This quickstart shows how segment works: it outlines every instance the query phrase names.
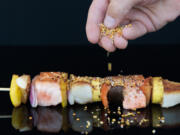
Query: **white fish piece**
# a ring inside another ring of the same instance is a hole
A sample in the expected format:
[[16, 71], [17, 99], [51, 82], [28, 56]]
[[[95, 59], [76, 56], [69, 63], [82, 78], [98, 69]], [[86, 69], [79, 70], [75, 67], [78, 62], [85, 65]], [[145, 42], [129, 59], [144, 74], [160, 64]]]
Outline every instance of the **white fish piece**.
[[90, 84], [81, 82], [80, 83], [76, 83], [72, 85], [68, 96], [68, 100], [70, 105], [73, 105], [74, 103], [83, 104], [91, 103], [92, 101], [92, 88]]

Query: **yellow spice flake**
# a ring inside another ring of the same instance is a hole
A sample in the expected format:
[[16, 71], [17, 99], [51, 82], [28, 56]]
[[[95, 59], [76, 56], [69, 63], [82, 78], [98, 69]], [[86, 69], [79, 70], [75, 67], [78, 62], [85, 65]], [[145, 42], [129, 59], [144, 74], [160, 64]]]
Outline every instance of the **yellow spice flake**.
[[112, 63], [110, 62], [108, 62], [108, 71], [110, 71], [111, 73], [112, 69]]
[[75, 119], [78, 121], [81, 119], [77, 118]]

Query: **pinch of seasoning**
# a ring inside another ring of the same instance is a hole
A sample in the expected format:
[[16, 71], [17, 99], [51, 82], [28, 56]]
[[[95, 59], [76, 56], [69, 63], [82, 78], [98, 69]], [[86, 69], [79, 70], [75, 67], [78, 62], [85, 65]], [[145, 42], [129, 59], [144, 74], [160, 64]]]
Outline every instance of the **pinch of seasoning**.
[[32, 120], [32, 116], [29, 116], [29, 120]]
[[75, 119], [78, 121], [81, 119], [77, 118]]
[[71, 114], [74, 116], [76, 116], [76, 113]]
[[108, 71], [110, 71], [111, 73], [112, 69], [112, 63], [110, 62], [108, 62]]
[[153, 128], [152, 133], [155, 134], [156, 132], [155, 128], [154, 130]]
[[93, 115], [93, 118], [96, 119], [97, 117], [97, 115]]

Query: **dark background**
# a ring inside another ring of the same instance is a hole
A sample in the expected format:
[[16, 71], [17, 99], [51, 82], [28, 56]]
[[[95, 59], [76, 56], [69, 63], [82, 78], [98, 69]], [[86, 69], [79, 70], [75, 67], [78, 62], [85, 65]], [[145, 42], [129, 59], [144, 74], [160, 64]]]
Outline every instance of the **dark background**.
[[[0, 44], [3, 45], [46, 45], [53, 45], [51, 44], [58, 45], [82, 45], [89, 44], [86, 37], [85, 31], [85, 27], [88, 9], [92, 0], [24, 0], [17, 0], [19, 1], [12, 0], [0, 1]], [[144, 44], [142, 45], [151, 44], [180, 44], [180, 35], [178, 29], [180, 25], [180, 19], [178, 19], [174, 22], [169, 24], [161, 30], [155, 33], [149, 34], [141, 38], [131, 42], [131, 44]]]

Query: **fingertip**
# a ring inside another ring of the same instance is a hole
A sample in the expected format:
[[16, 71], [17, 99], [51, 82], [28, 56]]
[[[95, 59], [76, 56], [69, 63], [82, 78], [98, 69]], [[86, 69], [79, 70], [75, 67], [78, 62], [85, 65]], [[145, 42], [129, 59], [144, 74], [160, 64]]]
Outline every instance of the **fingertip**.
[[131, 27], [126, 27], [128, 28], [124, 28], [122, 34], [123, 32], [123, 36], [128, 39], [132, 40], [135, 39], [136, 36], [134, 35], [133, 28]]
[[127, 48], [128, 42], [126, 39], [121, 36], [115, 35], [114, 39], [114, 43], [115, 47], [120, 48], [118, 49], [123, 49]]
[[100, 46], [104, 48], [104, 49], [109, 52], [113, 52], [117, 49], [116, 48], [113, 44], [112, 40], [107, 37], [102, 37], [100, 41]]
[[99, 27], [94, 25], [94, 26], [90, 24], [87, 24], [86, 27], [86, 32], [88, 41], [94, 44], [98, 43], [99, 38], [100, 34]]

